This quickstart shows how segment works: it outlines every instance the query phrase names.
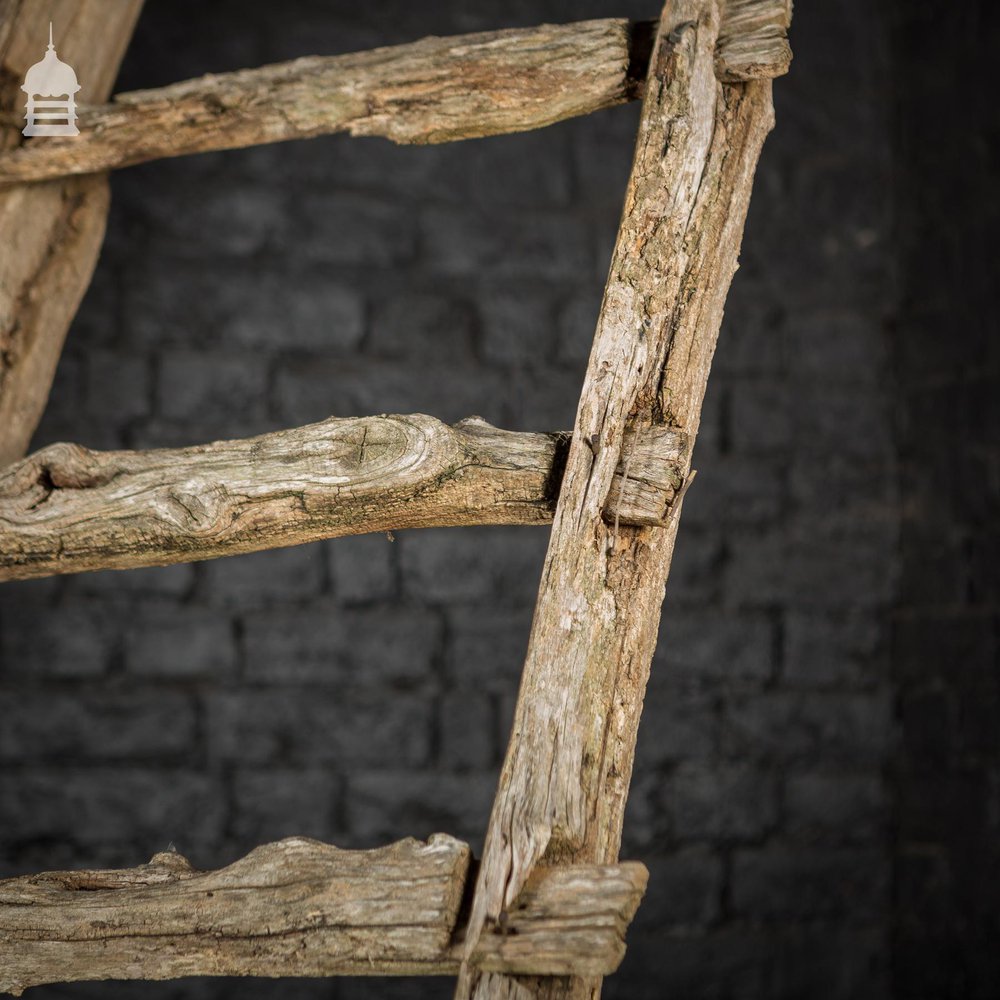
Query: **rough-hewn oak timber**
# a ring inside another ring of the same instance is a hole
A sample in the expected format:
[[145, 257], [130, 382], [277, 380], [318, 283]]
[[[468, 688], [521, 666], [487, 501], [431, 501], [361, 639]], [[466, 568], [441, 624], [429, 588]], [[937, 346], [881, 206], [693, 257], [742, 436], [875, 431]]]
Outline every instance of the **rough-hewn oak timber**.
[[[95, 452], [70, 444], [54, 444], [0, 472], [0, 581], [98, 569], [118, 569], [198, 560], [352, 534], [420, 527], [483, 524], [542, 524], [552, 521], [569, 435], [502, 431], [475, 417], [451, 426], [420, 414], [329, 420], [292, 430], [189, 448], [140, 452]], [[679, 465], [684, 437], [672, 431], [640, 435], [627, 453], [605, 515], [622, 523], [664, 523], [680, 483]]]
[[413, 43], [341, 56], [302, 58], [286, 63], [190, 80], [159, 89], [120, 94], [110, 104], [79, 108], [81, 136], [33, 143], [0, 158], [0, 183], [87, 173], [126, 166], [159, 158], [344, 132], [360, 136], [382, 136], [399, 143], [436, 143], [533, 129], [635, 99], [645, 72], [643, 40], [649, 38], [649, 29], [618, 18], [421, 40]]
[[[346, 851], [306, 838], [291, 838], [257, 848], [246, 857], [219, 871], [196, 872], [179, 853], [157, 853], [149, 864], [125, 871], [54, 872], [0, 881], [0, 992], [19, 994], [29, 986], [58, 982], [111, 979], [164, 979], [195, 975], [296, 976], [454, 974], [459, 964], [460, 914], [470, 860], [468, 845], [440, 833], [424, 844], [411, 838], [377, 850]], [[485, 936], [474, 960], [491, 969], [543, 973], [581, 967], [596, 974], [614, 971], [624, 952], [624, 933], [645, 888], [647, 873], [641, 864], [574, 867], [538, 873], [503, 933]]]
[[[617, 857], [638, 723], [677, 525], [675, 516], [667, 527], [611, 526], [602, 515], [627, 435], [650, 426], [671, 426], [693, 444], [728, 287], [734, 272], [757, 158], [773, 120], [770, 80], [724, 85], [716, 78], [714, 59], [720, 14], [717, 0], [677, 0], [666, 5], [654, 46], [633, 167], [544, 566], [512, 732], [489, 827], [470, 920], [467, 954], [473, 955], [479, 935], [501, 925], [539, 864], [608, 863]], [[461, 974], [457, 996], [595, 998], [601, 991], [599, 978], [523, 980], [481, 972], [469, 966]]]
[[[90, 280], [103, 238], [109, 199], [107, 178], [96, 176], [40, 184], [18, 185], [0, 191], [0, 467], [23, 456], [43, 411], [68, 327]], [[22, 108], [26, 97], [19, 89], [26, 69], [44, 56], [50, 18], [54, 22], [59, 57], [76, 68], [85, 100], [106, 100], [141, 7], [141, 0], [54, 0], [45, 4], [23, 0], [5, 4], [0, 13], [5, 15], [0, 28], [0, 100], [3, 108]], [[16, 154], [24, 121], [19, 117], [0, 126], [0, 162]]]
[[792, 15], [792, 0], [724, 0], [723, 13], [715, 55], [716, 74], [722, 81], [735, 82], [761, 78], [773, 78], [788, 72], [792, 57], [792, 53], [787, 37]]

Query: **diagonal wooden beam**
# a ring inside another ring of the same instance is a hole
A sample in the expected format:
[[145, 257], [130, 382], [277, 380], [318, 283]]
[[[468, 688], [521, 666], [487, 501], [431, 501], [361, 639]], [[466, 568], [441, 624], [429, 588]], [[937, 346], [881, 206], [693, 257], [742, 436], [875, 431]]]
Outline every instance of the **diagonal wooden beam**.
[[[429, 416], [418, 414], [328, 420], [289, 431], [189, 448], [135, 452], [95, 452], [70, 444], [55, 444], [0, 472], [0, 581], [98, 569], [120, 569], [206, 559], [352, 534], [420, 527], [484, 524], [543, 524], [552, 521], [569, 435], [502, 431], [475, 417], [450, 427]], [[621, 523], [664, 523], [680, 483], [678, 466], [684, 438], [667, 429], [632, 440], [607, 505], [606, 516]]]
[[651, 27], [618, 18], [438, 38], [341, 56], [304, 58], [250, 70], [202, 77], [159, 89], [120, 94], [110, 104], [80, 108], [80, 137], [30, 144], [0, 158], [0, 183], [35, 180], [118, 168], [160, 158], [345, 132], [360, 136], [381, 136], [399, 143], [435, 143], [528, 130], [636, 99], [645, 73]]
[[[0, 991], [18, 995], [33, 985], [90, 980], [159, 980], [193, 975], [296, 976], [454, 974], [459, 966], [464, 891], [471, 857], [467, 844], [438, 833], [425, 843], [410, 838], [375, 850], [347, 851], [306, 838], [290, 838], [260, 847], [219, 871], [197, 872], [178, 852], [162, 852], [135, 869], [53, 872], [0, 881]], [[624, 954], [624, 934], [646, 886], [647, 872], [640, 863], [609, 866], [581, 866], [545, 873], [534, 879], [502, 937], [485, 941], [473, 960], [487, 969], [554, 975], [581, 967], [595, 974], [613, 972]]]
[[[719, 0], [671, 0], [663, 11], [653, 51], [625, 207], [581, 397], [542, 578], [509, 745], [491, 817], [470, 918], [466, 957], [457, 992], [459, 1000], [537, 997], [590, 1000], [600, 995], [600, 978], [581, 975], [566, 979], [521, 980], [476, 969], [470, 962], [481, 939], [499, 933], [534, 872], [562, 864], [609, 863], [617, 857], [639, 719], [677, 526], [676, 516], [667, 527], [610, 526], [602, 514], [628, 433], [653, 426], [676, 429], [693, 445], [728, 288], [736, 265], [755, 167], [764, 140], [773, 123], [770, 80], [724, 86], [717, 80], [714, 61], [720, 21]], [[686, 472], [690, 450], [681, 457]]]
[[[65, 335], [91, 278], [104, 235], [109, 199], [107, 177], [95, 176], [27, 186], [19, 185], [0, 190], [0, 403], [0, 467], [24, 455], [45, 406]], [[141, 0], [56, 0], [43, 4], [28, 0], [8, 0], [0, 10], [0, 99], [4, 108], [22, 108], [25, 96], [19, 89], [26, 70], [44, 55], [50, 18], [54, 24], [59, 55], [76, 69], [86, 100], [106, 100], [141, 8]], [[0, 162], [18, 154], [23, 120], [0, 124]]]

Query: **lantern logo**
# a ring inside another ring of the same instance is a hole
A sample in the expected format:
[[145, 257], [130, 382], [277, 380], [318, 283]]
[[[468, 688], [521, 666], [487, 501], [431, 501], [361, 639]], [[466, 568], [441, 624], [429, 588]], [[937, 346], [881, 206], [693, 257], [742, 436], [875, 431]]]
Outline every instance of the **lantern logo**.
[[75, 95], [81, 88], [72, 67], [58, 59], [52, 39], [52, 25], [50, 21], [49, 30], [49, 43], [44, 58], [28, 69], [21, 89], [27, 94], [26, 115], [26, 125], [22, 131], [24, 136], [76, 136], [80, 133], [76, 125]]

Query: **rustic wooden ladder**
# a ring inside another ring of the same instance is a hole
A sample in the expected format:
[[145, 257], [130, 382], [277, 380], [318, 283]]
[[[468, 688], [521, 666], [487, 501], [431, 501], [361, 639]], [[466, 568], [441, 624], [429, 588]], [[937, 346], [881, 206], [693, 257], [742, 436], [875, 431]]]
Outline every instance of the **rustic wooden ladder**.
[[[770, 78], [787, 71], [790, 0], [670, 0], [657, 26], [601, 21], [426, 41], [352, 56], [311, 59], [125, 95], [102, 107], [81, 109], [81, 137], [8, 147], [0, 156], [0, 223], [11, 230], [30, 215], [43, 221], [41, 242], [8, 256], [0, 306], [18, 300], [18, 321], [0, 332], [0, 456], [14, 463], [0, 472], [0, 579], [187, 561], [367, 531], [435, 525], [553, 522], [511, 736], [473, 890], [469, 847], [445, 835], [352, 853], [299, 837], [260, 847], [226, 869], [198, 873], [176, 852], [125, 871], [55, 872], [0, 882], [0, 992], [65, 980], [228, 975], [458, 974], [458, 997], [595, 997], [624, 954], [624, 934], [645, 887], [645, 868], [617, 859], [642, 701], [708, 373], [737, 256], [757, 157], [773, 121]], [[339, 419], [252, 439], [156, 453], [99, 453], [60, 443], [21, 460], [43, 404], [66, 329], [89, 277], [103, 228], [108, 169], [153, 158], [345, 130], [408, 142], [440, 141], [533, 128], [641, 95], [644, 105], [624, 210], [572, 436], [502, 432], [474, 418], [450, 427], [423, 415]], [[98, 12], [95, 0], [83, 0], [76, 30], [99, 51], [78, 53], [109, 85], [139, 9], [135, 1]], [[37, 36], [37, 12], [10, 0], [14, 13], [0, 22], [0, 45]]]

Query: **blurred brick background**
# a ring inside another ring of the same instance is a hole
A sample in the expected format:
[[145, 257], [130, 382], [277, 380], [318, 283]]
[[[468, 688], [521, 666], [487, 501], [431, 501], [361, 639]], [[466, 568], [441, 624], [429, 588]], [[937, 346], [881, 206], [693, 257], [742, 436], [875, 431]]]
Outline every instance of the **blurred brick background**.
[[[972, 46], [997, 17], [980, 2], [940, 17], [929, 2], [838, 0], [796, 10], [794, 72], [776, 86], [778, 126], [765, 149], [705, 413], [640, 740], [623, 855], [647, 862], [652, 878], [621, 972], [606, 984], [608, 998], [993, 998], [999, 993], [1000, 689], [996, 658], [1000, 377], [987, 225], [996, 221], [995, 153], [979, 134], [989, 92]], [[264, 840], [301, 832], [357, 848], [442, 829], [480, 843], [506, 738], [547, 534], [543, 529], [461, 529], [351, 539], [202, 564], [4, 585], [0, 594], [0, 875], [66, 866], [133, 865], [172, 842], [201, 868], [225, 864]], [[96, 447], [156, 447], [247, 435], [337, 415], [424, 411], [452, 421], [474, 412], [505, 428], [570, 428], [624, 191], [638, 109], [632, 105], [530, 134], [416, 150], [340, 137], [158, 163], [117, 173], [106, 248], [66, 350], [36, 446], [65, 438]], [[438, 4], [148, 0], [118, 88], [152, 87], [194, 75], [457, 32], [602, 16], [653, 17], [656, 6], [625, 0], [481, 0]], [[450, 997], [449, 981], [220, 981], [43, 988], [32, 997]], [[956, 63], [974, 66], [959, 92]]]

